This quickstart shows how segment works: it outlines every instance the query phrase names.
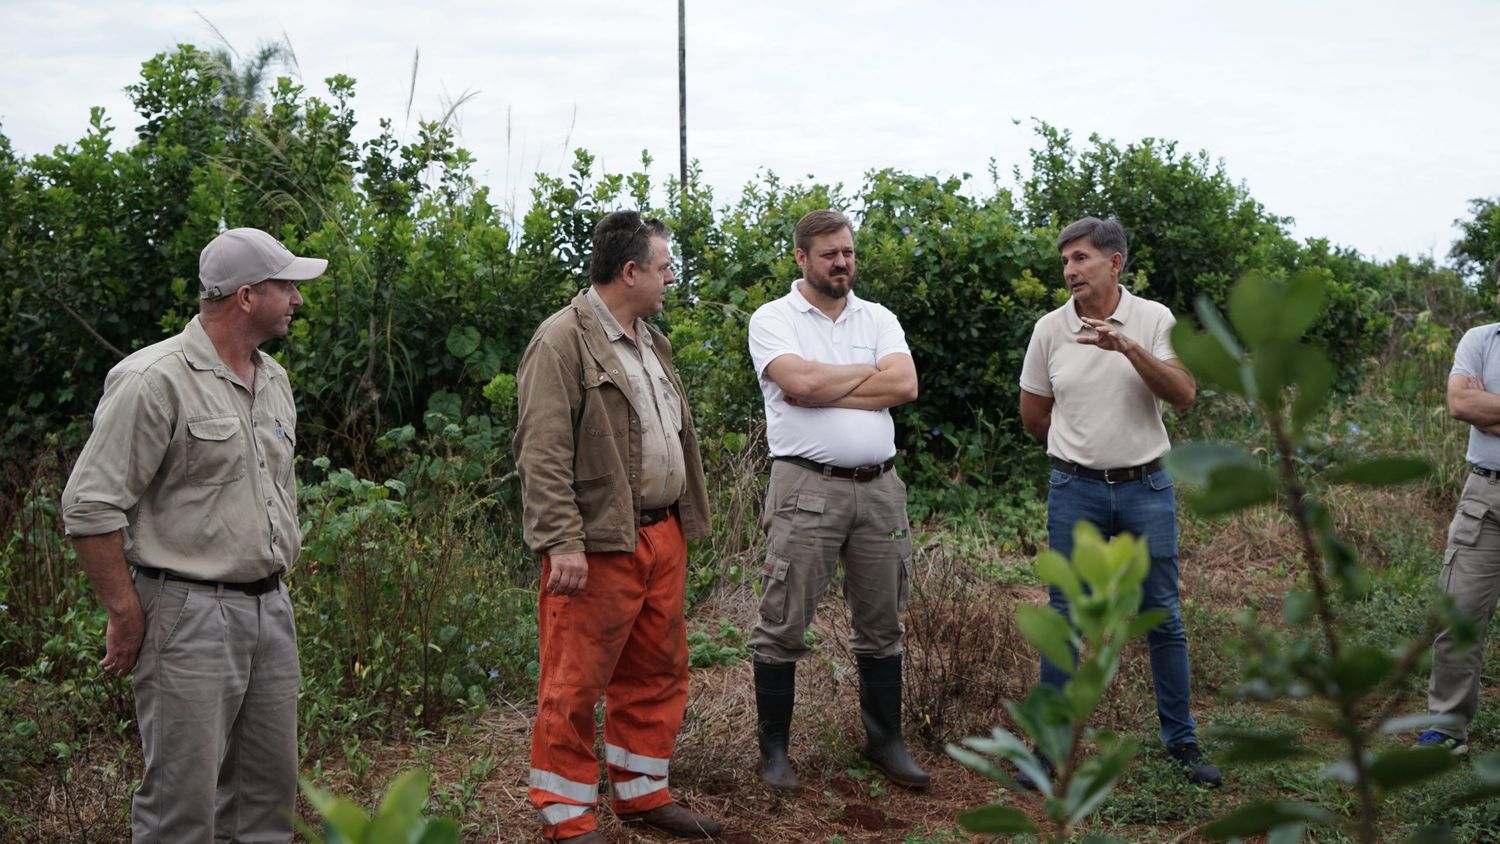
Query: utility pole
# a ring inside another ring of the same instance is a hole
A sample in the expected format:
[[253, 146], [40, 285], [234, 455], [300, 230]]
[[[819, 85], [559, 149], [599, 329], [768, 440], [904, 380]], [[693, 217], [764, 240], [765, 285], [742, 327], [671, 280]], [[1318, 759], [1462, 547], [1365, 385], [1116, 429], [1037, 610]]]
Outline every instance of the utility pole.
[[[678, 0], [678, 19], [679, 29], [678, 48], [679, 70], [679, 135], [680, 169], [679, 195], [681, 228], [687, 219], [688, 162], [687, 141], [685, 18], [685, 0]], [[684, 282], [689, 280], [687, 255], [685, 249], [681, 254]]]

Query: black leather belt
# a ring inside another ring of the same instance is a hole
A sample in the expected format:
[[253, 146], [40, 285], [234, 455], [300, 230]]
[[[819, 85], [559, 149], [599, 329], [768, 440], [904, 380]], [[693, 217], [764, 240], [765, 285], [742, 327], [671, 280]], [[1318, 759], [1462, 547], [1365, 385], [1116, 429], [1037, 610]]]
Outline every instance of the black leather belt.
[[664, 521], [671, 516], [677, 505], [673, 504], [665, 507], [650, 509], [644, 509], [640, 511], [638, 522], [640, 527], [647, 527]]
[[1052, 467], [1066, 473], [1111, 484], [1134, 481], [1158, 471], [1162, 468], [1161, 461], [1157, 459], [1141, 465], [1132, 467], [1100, 470], [1082, 466], [1056, 457], [1048, 457]]
[[1493, 470], [1471, 464], [1471, 473], [1483, 477], [1491, 479], [1500, 478], [1500, 470]]
[[779, 456], [772, 459], [789, 462], [819, 473], [827, 477], [851, 479], [857, 482], [866, 482], [877, 479], [884, 473], [892, 470], [894, 466], [894, 458], [886, 460], [884, 463], [850, 468], [818, 463], [809, 459], [793, 456]]
[[254, 596], [273, 591], [277, 588], [281, 576], [279, 572], [258, 580], [249, 582], [223, 582], [204, 580], [185, 577], [166, 570], [145, 566], [137, 566], [136, 571], [139, 576], [211, 587], [240, 592], [250, 596]]

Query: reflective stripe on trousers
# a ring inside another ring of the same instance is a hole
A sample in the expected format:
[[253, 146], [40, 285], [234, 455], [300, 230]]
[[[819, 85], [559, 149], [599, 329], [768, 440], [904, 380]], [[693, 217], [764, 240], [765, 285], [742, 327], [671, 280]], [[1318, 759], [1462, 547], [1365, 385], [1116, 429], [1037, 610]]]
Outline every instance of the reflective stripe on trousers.
[[587, 553], [588, 575], [583, 592], [570, 596], [553, 596], [544, 589], [552, 567], [544, 557], [539, 600], [540, 669], [537, 716], [533, 731], [529, 799], [540, 814], [545, 838], [562, 838], [583, 834], [597, 827], [591, 808], [599, 769], [592, 751], [595, 735], [594, 709], [601, 695], [605, 698], [606, 757], [614, 811], [625, 814], [644, 812], [670, 802], [666, 774], [686, 705], [688, 665], [683, 605], [687, 554], [677, 516], [639, 530], [634, 553]]

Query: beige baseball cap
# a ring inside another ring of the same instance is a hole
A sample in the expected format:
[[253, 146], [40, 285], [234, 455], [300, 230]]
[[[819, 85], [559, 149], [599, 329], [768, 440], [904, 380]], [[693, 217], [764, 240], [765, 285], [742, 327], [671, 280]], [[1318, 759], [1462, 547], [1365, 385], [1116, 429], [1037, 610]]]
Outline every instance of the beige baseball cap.
[[232, 294], [241, 287], [272, 279], [300, 282], [320, 277], [327, 269], [327, 259], [297, 257], [269, 234], [255, 228], [234, 228], [219, 234], [200, 252], [200, 283], [202, 300], [216, 300]]

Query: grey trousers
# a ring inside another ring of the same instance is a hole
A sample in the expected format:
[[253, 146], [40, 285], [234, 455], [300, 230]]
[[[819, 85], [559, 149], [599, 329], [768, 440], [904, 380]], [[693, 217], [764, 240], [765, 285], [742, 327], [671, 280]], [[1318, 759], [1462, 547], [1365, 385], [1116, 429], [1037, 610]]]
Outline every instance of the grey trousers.
[[1472, 648], [1462, 649], [1454, 643], [1448, 630], [1440, 633], [1434, 641], [1428, 706], [1431, 713], [1458, 718], [1459, 726], [1439, 728], [1444, 732], [1464, 738], [1478, 707], [1480, 674], [1484, 640], [1500, 594], [1500, 481], [1470, 474], [1449, 531], [1448, 543], [1439, 577], [1439, 587], [1454, 600], [1458, 608], [1477, 621], [1478, 643]]
[[207, 586], [136, 576], [136, 589], [146, 613], [146, 634], [133, 680], [145, 768], [132, 803], [132, 838], [133, 842], [200, 844], [207, 842], [290, 842], [292, 835], [291, 815], [297, 791], [298, 754], [296, 709], [300, 675], [292, 609], [284, 586], [258, 596]]
[[810, 651], [803, 635], [842, 558], [844, 565], [844, 596], [853, 619], [849, 646], [856, 655], [882, 658], [900, 654], [904, 627], [899, 619], [909, 596], [909, 566], [912, 550], [904, 485], [893, 470], [867, 482], [829, 477], [790, 462], [773, 460], [762, 523], [768, 534], [768, 551], [761, 578], [760, 620], [746, 642], [755, 660], [765, 662], [795, 662]]

